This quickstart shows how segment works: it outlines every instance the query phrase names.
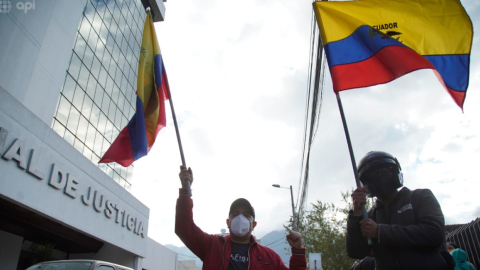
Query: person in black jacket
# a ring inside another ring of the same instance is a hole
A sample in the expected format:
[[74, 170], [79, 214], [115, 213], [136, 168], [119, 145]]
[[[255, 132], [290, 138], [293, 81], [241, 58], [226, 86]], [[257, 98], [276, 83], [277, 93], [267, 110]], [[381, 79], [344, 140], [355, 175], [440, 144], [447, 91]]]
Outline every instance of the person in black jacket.
[[[358, 171], [363, 187], [356, 189], [352, 194], [353, 205], [354, 209], [349, 212], [347, 223], [346, 249], [349, 256], [356, 259], [362, 259], [372, 253], [375, 259], [376, 269], [385, 270], [408, 269], [436, 270], [451, 269], [453, 260], [446, 250], [444, 231], [444, 217], [439, 204], [432, 192], [428, 189], [418, 189], [412, 191], [405, 187], [398, 191], [397, 189], [403, 186], [403, 177], [400, 165], [397, 159], [386, 152], [371, 151], [359, 162]], [[361, 205], [366, 203], [366, 195], [377, 198], [373, 207], [369, 210], [367, 219], [362, 219], [362, 210]], [[372, 238], [374, 244], [368, 245], [366, 236]]]

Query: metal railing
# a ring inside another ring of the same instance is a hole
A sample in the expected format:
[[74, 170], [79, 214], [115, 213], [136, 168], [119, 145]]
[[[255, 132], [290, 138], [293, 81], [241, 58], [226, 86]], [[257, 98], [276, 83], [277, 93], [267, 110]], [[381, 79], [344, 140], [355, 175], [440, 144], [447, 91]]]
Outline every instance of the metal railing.
[[480, 266], [480, 218], [477, 219], [456, 229], [450, 233], [446, 237], [446, 242], [453, 242], [458, 245], [461, 249], [466, 251], [467, 255], [467, 260], [473, 264], [478, 270]]

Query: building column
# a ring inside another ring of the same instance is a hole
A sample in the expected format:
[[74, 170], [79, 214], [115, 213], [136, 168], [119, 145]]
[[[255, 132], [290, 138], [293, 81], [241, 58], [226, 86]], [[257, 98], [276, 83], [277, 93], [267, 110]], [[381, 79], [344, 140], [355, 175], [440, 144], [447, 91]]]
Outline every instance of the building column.
[[135, 256], [134, 267], [133, 266], [134, 270], [142, 270], [142, 257], [138, 256]]

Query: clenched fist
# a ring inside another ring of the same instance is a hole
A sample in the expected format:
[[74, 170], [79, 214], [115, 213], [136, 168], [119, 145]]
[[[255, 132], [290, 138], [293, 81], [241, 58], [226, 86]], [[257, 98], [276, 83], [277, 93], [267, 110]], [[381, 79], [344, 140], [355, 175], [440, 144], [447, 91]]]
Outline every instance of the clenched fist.
[[182, 187], [183, 188], [187, 188], [188, 186], [186, 183], [187, 181], [190, 182], [190, 186], [193, 182], [193, 173], [191, 169], [191, 168], [186, 169], [186, 167], [182, 166], [180, 166], [180, 170], [179, 177], [181, 181]]
[[292, 248], [296, 248], [298, 249], [302, 248], [302, 235], [298, 232], [292, 230], [289, 233], [286, 237], [287, 240], [289, 244]]
[[351, 194], [353, 206], [353, 215], [356, 216], [362, 216], [362, 204], [366, 204], [366, 188], [364, 187], [360, 187], [362, 188], [358, 188]]
[[368, 218], [360, 221], [360, 227], [362, 235], [366, 237], [374, 238], [378, 238], [378, 224], [374, 221], [372, 219], [368, 219]]

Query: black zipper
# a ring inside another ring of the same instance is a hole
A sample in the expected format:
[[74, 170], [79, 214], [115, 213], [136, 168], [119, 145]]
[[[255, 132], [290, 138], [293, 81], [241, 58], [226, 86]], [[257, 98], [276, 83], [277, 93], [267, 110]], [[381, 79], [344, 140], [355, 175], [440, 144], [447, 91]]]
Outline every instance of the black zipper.
[[224, 265], [225, 261], [225, 251], [226, 241], [225, 241], [223, 246], [222, 259], [223, 257], [222, 265], [220, 270], [223, 270]]
[[247, 270], [249, 270], [250, 263], [252, 259], [250, 252], [250, 249], [253, 244], [253, 243], [249, 246], [248, 250], [247, 255], [248, 253], [248, 266]]

